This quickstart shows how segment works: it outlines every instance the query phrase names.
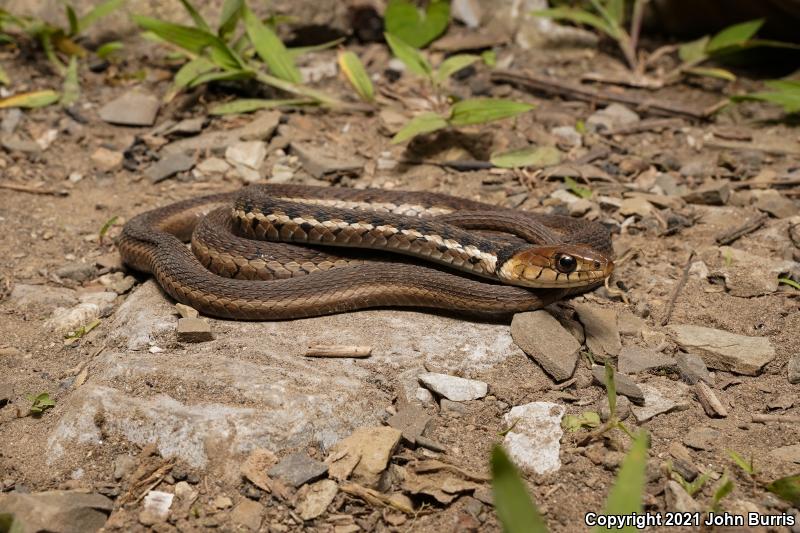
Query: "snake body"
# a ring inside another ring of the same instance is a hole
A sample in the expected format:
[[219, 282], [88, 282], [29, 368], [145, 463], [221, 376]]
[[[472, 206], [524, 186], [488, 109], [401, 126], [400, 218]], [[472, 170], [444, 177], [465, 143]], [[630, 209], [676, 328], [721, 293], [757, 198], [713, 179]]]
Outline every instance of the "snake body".
[[[137, 215], [127, 222], [116, 244], [125, 263], [135, 269], [152, 274], [171, 297], [208, 315], [238, 319], [292, 319], [383, 306], [407, 306], [444, 309], [482, 315], [498, 316], [542, 307], [571, 292], [592, 287], [612, 272], [610, 233], [601, 225], [577, 219], [511, 210], [442, 194], [371, 189], [326, 188], [292, 185], [264, 185], [179, 202]], [[191, 239], [192, 251], [184, 245]]]

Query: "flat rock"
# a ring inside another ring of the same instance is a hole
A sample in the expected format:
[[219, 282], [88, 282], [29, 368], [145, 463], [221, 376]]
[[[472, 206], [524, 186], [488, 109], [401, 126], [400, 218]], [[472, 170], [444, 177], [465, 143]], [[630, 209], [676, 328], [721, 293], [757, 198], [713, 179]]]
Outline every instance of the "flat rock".
[[195, 168], [204, 174], [223, 174], [229, 170], [232, 167], [223, 159], [215, 157], [211, 157], [204, 160], [197, 164]]
[[[627, 376], [616, 371], [614, 378], [617, 393], [627, 397], [633, 402], [640, 404], [644, 402], [645, 398], [642, 389]], [[592, 368], [592, 375], [596, 381], [605, 387], [606, 386], [605, 373], [605, 367], [600, 365], [594, 365]]]
[[709, 271], [711, 276], [722, 277], [725, 281], [725, 286], [729, 293], [734, 296], [747, 298], [776, 292], [779, 286], [778, 275], [800, 270], [800, 264], [794, 261], [779, 259], [772, 257], [753, 254], [737, 248], [722, 246], [719, 250], [719, 262], [723, 265]]
[[242, 127], [226, 130], [206, 132], [197, 136], [178, 140], [165, 145], [160, 151], [165, 154], [194, 152], [207, 150], [219, 155], [223, 154], [229, 145], [242, 141], [265, 140], [272, 136], [280, 121], [281, 113], [273, 110], [265, 111], [255, 114], [253, 120]]
[[14, 493], [0, 494], [0, 513], [12, 513], [23, 525], [22, 532], [29, 533], [44, 531], [55, 533], [73, 533], [94, 532], [103, 527], [113, 507], [112, 500], [99, 494], [58, 490], [36, 493]]
[[64, 307], [76, 305], [78, 302], [76, 291], [61, 287], [53, 287], [45, 285], [31, 285], [18, 283], [13, 286], [9, 300], [20, 308], [28, 310], [37, 309], [53, 309], [57, 307]]
[[781, 194], [776, 190], [771, 189], [764, 191], [758, 191], [758, 198], [754, 205], [758, 209], [771, 215], [777, 218], [788, 218], [796, 215], [800, 210], [800, 206], [794, 201]]
[[171, 506], [174, 498], [174, 494], [167, 492], [154, 490], [150, 490], [145, 496], [143, 503], [143, 511], [150, 514], [154, 521], [164, 521], [168, 518]]
[[560, 440], [563, 434], [561, 423], [566, 408], [557, 404], [546, 402], [533, 402], [527, 404], [513, 407], [504, 417], [505, 426], [513, 428], [505, 435], [503, 443], [509, 455], [516, 465], [524, 469], [532, 471], [538, 474], [544, 474], [557, 471], [561, 466], [559, 457], [560, 449]]
[[705, 363], [702, 358], [694, 354], [679, 351], [676, 355], [678, 369], [682, 377], [687, 383], [692, 384], [703, 381], [710, 385], [714, 385], [714, 379], [708, 370]]
[[242, 165], [251, 169], [258, 170], [266, 157], [267, 153], [267, 146], [265, 142], [261, 141], [243, 141], [234, 143], [227, 147], [225, 154], [225, 158], [227, 162], [234, 166]]
[[275, 466], [271, 468], [268, 472], [271, 477], [280, 478], [291, 485], [295, 488], [320, 478], [327, 473], [328, 467], [325, 463], [313, 459], [303, 452], [292, 454], [279, 461]]
[[380, 476], [387, 466], [389, 460], [400, 440], [401, 431], [388, 427], [360, 427], [349, 436], [334, 445], [327, 460], [329, 467], [329, 477], [338, 480], [348, 479], [351, 475], [356, 480], [369, 486], [374, 486], [378, 483]]
[[265, 507], [258, 502], [248, 499], [244, 499], [231, 510], [230, 517], [231, 521], [235, 524], [243, 527], [251, 531], [258, 531], [260, 527], [265, 511]]
[[728, 201], [731, 195], [731, 191], [730, 184], [725, 180], [714, 182], [709, 182], [698, 188], [682, 195], [682, 199], [688, 203], [692, 204], [715, 205], [725, 205]]
[[554, 317], [544, 310], [530, 312], [514, 314], [511, 325], [511, 335], [517, 345], [540, 365], [550, 375], [557, 381], [563, 381], [569, 379], [574, 373], [581, 345], [570, 332], [565, 329]]
[[305, 170], [315, 178], [320, 179], [327, 175], [357, 174], [363, 169], [363, 161], [352, 158], [343, 158], [325, 149], [304, 143], [292, 143], [292, 151], [299, 159]]
[[108, 149], [104, 147], [100, 147], [91, 154], [91, 161], [98, 170], [105, 172], [110, 172], [117, 169], [121, 166], [124, 159], [124, 155], [122, 152]]
[[787, 376], [789, 383], [794, 384], [800, 384], [800, 352], [791, 357], [788, 364], [787, 371]]
[[205, 319], [198, 317], [178, 318], [176, 333], [178, 342], [206, 342], [214, 339], [209, 322]]
[[622, 202], [619, 208], [619, 213], [624, 216], [638, 215], [641, 219], [652, 215], [655, 208], [649, 201], [642, 197], [639, 196], [635, 197], [625, 198]]
[[191, 170], [195, 164], [195, 160], [194, 156], [181, 153], [176, 153], [167, 155], [157, 162], [149, 167], [145, 173], [152, 183], [157, 183], [169, 178], [180, 172]]
[[621, 349], [618, 359], [618, 367], [620, 371], [625, 374], [634, 374], [647, 371], [674, 368], [677, 364], [675, 359], [668, 355], [654, 350], [637, 346], [626, 346]]
[[618, 324], [620, 335], [638, 336], [647, 326], [646, 321], [642, 318], [628, 311], [622, 311], [618, 316]]
[[299, 500], [296, 509], [300, 516], [304, 520], [311, 520], [323, 514], [326, 510], [328, 506], [332, 503], [338, 492], [338, 486], [336, 482], [329, 479], [325, 479], [308, 486], [304, 492], [298, 495]]
[[595, 132], [614, 129], [616, 127], [637, 123], [640, 119], [639, 115], [622, 104], [614, 103], [601, 110], [594, 112], [586, 121], [586, 127], [588, 131]]
[[773, 458], [783, 462], [800, 464], [800, 444], [794, 444], [773, 449], [768, 454]]
[[696, 426], [689, 429], [683, 438], [683, 442], [687, 447], [699, 450], [711, 450], [724, 447], [724, 443], [720, 440], [724, 437], [719, 431], [709, 427], [701, 426]]
[[401, 431], [403, 438], [412, 444], [416, 444], [416, 438], [422, 435], [431, 419], [424, 410], [410, 403], [404, 403], [396, 414], [392, 415], [387, 421], [388, 425]]
[[5, 134], [0, 137], [0, 143], [4, 149], [10, 152], [20, 152], [24, 154], [39, 154], [42, 150], [40, 145], [34, 141], [24, 139], [14, 134]]
[[701, 357], [709, 367], [721, 370], [747, 375], [757, 375], [765, 365], [775, 358], [775, 350], [768, 338], [744, 336], [717, 329], [691, 325], [672, 325], [668, 328], [674, 333], [675, 341], [687, 351], [695, 353]]
[[672, 480], [668, 480], [664, 488], [666, 504], [667, 510], [671, 512], [688, 513], [699, 513], [703, 510], [702, 505], [693, 499], [680, 484]]
[[76, 263], [71, 263], [58, 268], [55, 273], [59, 278], [70, 279], [77, 282], [82, 282], [94, 278], [96, 274], [96, 270], [94, 264], [91, 264], [78, 262]]
[[586, 335], [586, 345], [593, 353], [601, 357], [607, 355], [618, 356], [622, 346], [617, 321], [617, 314], [615, 310], [608, 308], [603, 308], [593, 304], [580, 302], [574, 302], [573, 306], [577, 313], [580, 321], [584, 326]]
[[680, 382], [676, 382], [667, 378], [657, 377], [646, 383], [639, 385], [644, 395], [644, 406], [632, 406], [632, 411], [637, 421], [641, 423], [661, 414], [689, 409], [690, 405], [689, 400], [690, 396], [688, 386]]
[[100, 118], [106, 122], [119, 125], [134, 126], [151, 126], [155, 123], [155, 119], [160, 106], [160, 101], [156, 96], [137, 90], [131, 90], [109, 102], [100, 108], [99, 113]]
[[420, 375], [418, 378], [420, 382], [433, 392], [452, 401], [466, 401], [475, 400], [484, 397], [488, 391], [488, 385], [484, 382], [438, 373], [426, 373]]

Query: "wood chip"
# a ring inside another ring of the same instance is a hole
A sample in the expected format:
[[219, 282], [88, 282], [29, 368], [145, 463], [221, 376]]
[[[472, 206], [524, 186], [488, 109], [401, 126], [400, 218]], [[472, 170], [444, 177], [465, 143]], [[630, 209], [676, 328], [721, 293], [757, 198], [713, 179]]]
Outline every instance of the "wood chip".
[[336, 345], [310, 345], [303, 355], [307, 357], [334, 358], [365, 358], [371, 356], [372, 346]]
[[727, 411], [711, 388], [707, 384], [702, 381], [698, 381], [694, 386], [694, 391], [699, 401], [703, 407], [707, 415], [711, 417], [716, 417], [723, 418], [728, 416]]

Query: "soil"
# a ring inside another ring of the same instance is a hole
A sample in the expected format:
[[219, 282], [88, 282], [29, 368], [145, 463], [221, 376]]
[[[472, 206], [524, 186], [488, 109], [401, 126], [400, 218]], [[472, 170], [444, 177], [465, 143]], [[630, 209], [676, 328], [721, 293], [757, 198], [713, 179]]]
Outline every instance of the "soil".
[[[335, 146], [337, 155], [365, 159], [363, 172], [318, 180], [296, 164], [292, 183], [437, 191], [525, 209], [567, 213], [567, 206], [550, 196], [563, 186], [562, 173], [548, 177], [548, 169], [462, 171], [430, 164], [382, 167], [382, 160], [486, 160], [490, 153], [533, 145], [558, 146], [565, 163], [597, 151], [591, 163], [602, 179], [588, 176], [593, 216], [612, 225], [618, 257], [637, 251], [617, 267], [609, 290], [602, 288], [586, 296], [592, 305], [642, 317], [648, 329], [658, 330], [691, 251], [712, 270], [726, 267], [724, 257], [715, 254], [717, 235], [758, 214], [741, 182], [783, 176], [800, 169], [800, 132], [773, 107], [752, 103], [730, 106], [705, 121], [682, 118], [664, 130], [611, 135], [582, 133], [582, 146], [568, 146], [552, 133], [554, 127], [585, 123], [603, 104], [565, 100], [490, 82], [486, 66], [458, 74], [451, 86], [457, 95], [490, 95], [534, 103], [536, 110], [514, 119], [426, 137], [405, 145], [391, 145], [385, 116], [310, 109], [282, 111], [280, 132], [288, 142], [272, 141], [265, 168], [283, 160], [275, 151], [298, 139]], [[157, 145], [148, 145], [149, 129], [108, 125], [98, 117], [98, 108], [128, 88], [139, 87], [162, 97], [176, 68], [159, 47], [127, 42], [125, 60], [97, 72], [82, 69], [80, 102], [68, 111], [55, 106], [24, 112], [15, 133], [36, 140], [52, 129], [58, 136], [46, 149], [31, 154], [7, 149], [0, 154], [3, 182], [31, 187], [33, 193], [0, 189], [0, 381], [13, 391], [0, 407], [0, 491], [37, 492], [60, 488], [93, 490], [112, 495], [116, 504], [106, 530], [174, 530], [174, 521], [149, 525], [140, 517], [143, 502], [124, 498], [133, 489], [132, 478], [114, 479], [114, 461], [122, 454], [135, 455], [139, 469], [163, 460], [117, 434], [108, 434], [105, 446], [77, 445], [52, 463], [48, 442], [62, 415], [61, 407], [80, 387], [74, 381], [99, 353], [116, 348], [107, 316], [92, 332], [69, 344], [46, 324], [51, 311], [23, 305], [9, 295], [18, 284], [98, 291], [101, 266], [80, 282], [55, 274], [66, 265], [114, 257], [113, 241], [125, 220], [145, 210], [198, 195], [235, 189], [243, 183], [237, 174], [196, 175], [189, 171], [155, 184], [143, 175], [156, 156]], [[676, 298], [669, 324], [694, 324], [770, 340], [776, 356], [754, 376], [715, 370], [712, 388], [727, 410], [727, 417], [711, 419], [691, 392], [686, 410], [661, 414], [639, 425], [630, 417], [625, 424], [646, 429], [651, 438], [644, 509], [652, 512], [669, 510], [664, 493], [671, 445], [712, 428], [720, 435], [704, 449], [691, 449], [692, 461], [713, 476], [694, 496], [701, 508], [707, 508], [722, 474], [735, 482], [722, 507], [733, 512], [751, 509], [779, 515], [798, 511], [764, 489], [760, 483], [796, 473], [799, 467], [770, 453], [800, 441], [800, 386], [787, 381], [788, 363], [800, 353], [800, 292], [783, 283], [775, 291], [748, 297], [734, 295], [731, 287], [691, 274]], [[250, 482], [217, 477], [213, 464], [226, 458], [210, 456], [208, 468], [192, 470], [188, 478], [199, 492], [198, 511], [176, 522], [179, 529], [238, 529], [227, 506], [213, 507], [219, 496], [260, 501], [267, 509], [260, 531], [334, 531], [336, 525], [354, 523], [366, 531], [500, 531], [492, 506], [465, 495], [446, 505], [414, 496], [419, 513], [407, 517], [340, 492], [324, 515], [304, 523], [293, 511], [294, 493], [285, 499], [256, 490]], [[518, 353], [481, 372], [478, 378], [493, 385], [486, 400], [467, 402], [456, 416], [435, 404], [424, 407], [433, 420], [426, 436], [448, 448], [445, 460], [465, 470], [486, 474], [489, 452], [506, 428], [502, 417], [513, 406], [541, 400], [563, 405], [569, 415], [601, 409], [606, 392], [592, 381], [587, 358], [580, 359], [573, 384], [559, 388], [534, 361]], [[585, 513], [601, 511], [629, 439], [618, 430], [582, 444], [586, 432], [565, 432], [560, 445], [561, 470], [546, 475], [526, 474], [526, 483], [553, 531], [583, 531]], [[622, 216], [615, 204], [628, 190], [647, 190], [659, 172], [692, 191], [723, 178], [734, 184], [734, 194], [722, 206], [677, 202], [644, 215]], [[506, 45], [499, 57], [513, 56], [511, 67], [573, 80], [587, 72], [620, 72], [619, 59], [597, 50], [525, 50]], [[353, 45], [379, 79], [380, 104], [410, 115], [427, 93], [409, 73], [394, 82], [385, 75], [389, 58], [383, 45]], [[793, 218], [769, 216], [761, 228], [730, 245], [768, 259], [799, 260], [800, 250], [788, 237]], [[702, 109], [729, 93], [758, 87], [758, 81], [741, 77], [735, 84], [693, 79], [658, 90], [657, 99]], [[208, 104], [230, 98], [231, 86], [198, 89], [161, 108], [157, 122], [207, 116]], [[42, 58], [21, 55], [3, 60], [16, 92], [60, 85]], [[100, 146], [122, 153], [138, 141], [126, 165], [104, 172], [90, 158]], [[57, 404], [38, 417], [28, 416], [28, 395], [48, 391]], [[251, 115], [209, 118], [204, 131], [228, 129], [249, 123]], [[168, 381], [138, 384], [130, 393], [147, 396], [175, 390]], [[318, 88], [345, 97], [351, 94], [341, 76], [319, 81]], [[399, 378], [389, 361], [372, 375], [381, 377], [387, 390], [396, 390]], [[729, 449], [755, 461], [756, 481], [731, 461]], [[427, 457], [421, 450], [400, 445], [394, 463]], [[208, 391], [209, 397], [222, 404], [245, 405], [245, 399]], [[150, 489], [169, 490], [181, 477], [173, 471]], [[753, 422], [754, 414], [793, 417], [794, 422]], [[312, 55], [315, 65], [335, 62], [335, 51]], [[651, 372], [679, 382], [682, 374], [673, 368]], [[778, 188], [767, 184], [786, 198], [797, 198], [797, 186]], [[305, 451], [320, 459], [329, 452], [313, 445]], [[667, 336], [667, 354], [679, 350]], [[224, 338], [226, 327], [222, 321], [215, 334]], [[102, 237], [99, 230], [112, 219], [110, 230]], [[38, 188], [66, 194], [34, 194]], [[569, 301], [555, 307], [571, 313]], [[640, 108], [641, 119], [655, 118]]]

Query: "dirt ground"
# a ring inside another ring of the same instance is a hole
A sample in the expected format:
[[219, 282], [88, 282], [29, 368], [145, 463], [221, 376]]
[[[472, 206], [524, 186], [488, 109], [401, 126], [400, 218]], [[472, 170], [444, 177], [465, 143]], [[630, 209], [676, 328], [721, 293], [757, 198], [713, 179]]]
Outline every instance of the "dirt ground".
[[[494, 95], [535, 104], [534, 110], [517, 118], [419, 139], [407, 145], [391, 145], [392, 114], [345, 114], [313, 109], [281, 111], [278, 131], [270, 135], [264, 169], [282, 163], [292, 168], [291, 183], [438, 191], [522, 209], [570, 214], [570, 204], [554, 191], [564, 191], [563, 175], [570, 175], [593, 191], [584, 215], [609, 224], [620, 263], [609, 285], [578, 300], [616, 313], [623, 345], [648, 347], [671, 357], [684, 350], [662, 322], [692, 253], [694, 263], [674, 301], [669, 324], [690, 324], [767, 340], [775, 355], [756, 371], [741, 373], [713, 367], [711, 388], [726, 413], [710, 416], [698, 400], [695, 386], [687, 384], [681, 406], [638, 424], [632, 415], [624, 423], [647, 430], [652, 438], [644, 508], [651, 513], [694, 508], [674, 504], [665, 493], [677, 443], [710, 479], [693, 497], [697, 509], [708, 509], [721, 476], [727, 475], [735, 484], [720, 506], [729, 512], [797, 516], [798, 510], [765, 490], [760, 483], [798, 472], [800, 385], [790, 383], [791, 361], [800, 357], [800, 292], [785, 283], [762, 290], [763, 282], [799, 273], [797, 182], [800, 175], [800, 131], [774, 107], [752, 103], [726, 107], [706, 121], [636, 109], [640, 128], [616, 133], [578, 131], [579, 145], [553, 133], [554, 128], [585, 124], [608, 103], [564, 99], [491, 80], [482, 65], [457, 76], [451, 84], [456, 95]], [[107, 531], [247, 530], [231, 509], [246, 499], [263, 505], [260, 531], [499, 531], [486, 484], [445, 504], [429, 496], [410, 495], [417, 513], [408, 515], [340, 491], [325, 513], [309, 521], [298, 518], [296, 488], [282, 495], [263, 491], [248, 481], [217, 476], [213, 454], [206, 468], [188, 468], [179, 460], [165, 475], [147, 477], [171, 459], [115, 433], [104, 434], [105, 445], [77, 444], [52, 462], [49, 441], [74, 396], [92, 377], [98, 356], [121, 347], [111, 337], [114, 312], [137, 288], [119, 295], [97, 328], [70, 343], [50, 325], [53, 302], [26, 303], [11, 295], [18, 285], [71, 289], [78, 295], [104, 290], [99, 277], [115, 270], [113, 239], [127, 219], [146, 210], [199, 195], [235, 189], [244, 183], [234, 170], [219, 174], [185, 171], [155, 184], [144, 174], [159, 156], [152, 127], [117, 127], [99, 119], [98, 108], [133, 86], [163, 97], [174, 71], [162, 48], [129, 42], [123, 62], [96, 71], [81, 70], [81, 101], [68, 111], [56, 106], [24, 112], [13, 133], [24, 139], [42, 139], [53, 129], [56, 138], [43, 149], [26, 151], [8, 145], [0, 154], [1, 184], [23, 185], [32, 191], [0, 189], [0, 393], [0, 492], [12, 494], [60, 489], [96, 491], [115, 501]], [[467, 471], [487, 475], [489, 452], [507, 426], [502, 417], [514, 406], [542, 400], [562, 405], [569, 415], [602, 408], [606, 392], [592, 379], [588, 359], [582, 355], [573, 379], [559, 385], [520, 351], [472, 376], [491, 384], [489, 397], [461, 404], [456, 413], [435, 402], [422, 407], [433, 418], [425, 435], [449, 449], [442, 455], [401, 443], [390, 462], [401, 467], [433, 456]], [[546, 475], [526, 474], [527, 485], [553, 531], [585, 530], [584, 514], [601, 511], [629, 439], [618, 430], [584, 444], [585, 431], [565, 432], [560, 445], [561, 469]], [[498, 49], [499, 60], [510, 58], [506, 68], [574, 80], [587, 72], [618, 72], [620, 61], [596, 49], [525, 50], [509, 44]], [[470, 171], [401, 161], [486, 160], [490, 153], [532, 145], [557, 146], [563, 161], [555, 167], [518, 170], [479, 169]], [[382, 44], [352, 45], [376, 76], [383, 104], [408, 117], [424, 90], [408, 72], [397, 80], [386, 74], [390, 57]], [[208, 117], [208, 103], [230, 98], [231, 86], [200, 88], [161, 107], [155, 128], [165, 121], [207, 116], [203, 131], [226, 130], [250, 123], [254, 115]], [[702, 110], [732, 92], [759, 86], [746, 74], [733, 84], [697, 79], [660, 89], [653, 98]], [[292, 144], [302, 141], [334, 148], [337, 155], [363, 160], [363, 168], [351, 175], [315, 179], [292, 155]], [[193, 511], [161, 521], [141, 517], [146, 490], [172, 491], [184, 479], [200, 494]], [[2, 58], [17, 91], [59, 86], [44, 60], [21, 54]], [[719, 247], [717, 236], [766, 212], [759, 228], [729, 243], [732, 248], [752, 254], [742, 258]], [[391, 410], [400, 378], [388, 360], [368, 372], [389, 391], [381, 400]], [[675, 364], [638, 373], [633, 381], [680, 384], [686, 379]], [[28, 416], [29, 396], [48, 391], [57, 405], [39, 417]], [[177, 392], [169, 382], [141, 382], [127, 393], [143, 396]], [[94, 156], [99, 148], [126, 154], [123, 162], [104, 171]], [[332, 76], [315, 85], [340, 96], [351, 94], [341, 76]], [[731, 460], [729, 449], [754, 460], [757, 473], [754, 480]], [[133, 455], [135, 465], [121, 479], [113, 476], [120, 455]], [[208, 390], [209, 397], [222, 404], [243, 405], [250, 401]], [[762, 191], [793, 201], [778, 211], [766, 204]], [[311, 55], [314, 65], [335, 62], [335, 50]], [[312, 443], [304, 451], [321, 460], [330, 451]], [[572, 303], [554, 305], [553, 313], [573, 317]], [[727, 180], [730, 192], [717, 202], [720, 180]], [[214, 321], [216, 338], [225, 337], [225, 321]], [[686, 195], [703, 187], [712, 191], [700, 200]], [[647, 202], [620, 205], [640, 191]], [[762, 531], [797, 531], [797, 527], [775, 526]], [[164, 343], [175, 348], [174, 333], [166, 333]], [[77, 273], [68, 267], [80, 263], [90, 266]], [[106, 236], [99, 236], [103, 225], [114, 219]], [[624, 319], [635, 324], [633, 332], [622, 326]], [[198, 163], [213, 154], [199, 152]], [[148, 277], [136, 274], [137, 286]]]

